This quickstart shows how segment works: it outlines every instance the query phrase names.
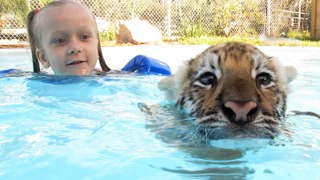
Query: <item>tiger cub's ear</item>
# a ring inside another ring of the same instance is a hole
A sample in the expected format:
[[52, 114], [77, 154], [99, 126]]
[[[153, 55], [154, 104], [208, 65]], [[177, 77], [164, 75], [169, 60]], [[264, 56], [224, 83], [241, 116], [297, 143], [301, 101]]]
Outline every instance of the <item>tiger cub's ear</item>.
[[167, 98], [171, 98], [174, 97], [175, 93], [175, 86], [176, 88], [175, 82], [174, 75], [170, 75], [172, 76], [169, 76], [159, 81], [158, 86], [158, 87], [161, 91], [165, 91], [166, 95]]
[[289, 83], [296, 78], [297, 74], [297, 72], [296, 68], [295, 68], [292, 66], [286, 66], [285, 68], [287, 80], [288, 84]]

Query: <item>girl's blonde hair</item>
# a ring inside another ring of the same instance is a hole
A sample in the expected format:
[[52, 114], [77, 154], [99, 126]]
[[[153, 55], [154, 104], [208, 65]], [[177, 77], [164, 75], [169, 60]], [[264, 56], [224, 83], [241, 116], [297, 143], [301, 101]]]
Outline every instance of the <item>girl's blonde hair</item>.
[[[36, 55], [36, 47], [40, 48], [40, 45], [37, 38], [36, 39], [35, 28], [36, 30], [35, 23], [35, 17], [40, 11], [40, 9], [35, 9], [28, 14], [27, 19], [27, 29], [29, 42], [32, 56], [33, 67], [33, 71], [36, 73], [40, 72], [40, 67], [39, 62]], [[107, 65], [104, 59], [102, 52], [101, 44], [98, 31], [97, 30], [98, 46], [98, 57], [100, 65], [103, 71], [107, 72], [111, 70], [110, 69]], [[68, 3], [77, 3], [77, 2], [70, 0], [57, 0], [49, 3], [41, 10], [51, 7], [64, 5]]]

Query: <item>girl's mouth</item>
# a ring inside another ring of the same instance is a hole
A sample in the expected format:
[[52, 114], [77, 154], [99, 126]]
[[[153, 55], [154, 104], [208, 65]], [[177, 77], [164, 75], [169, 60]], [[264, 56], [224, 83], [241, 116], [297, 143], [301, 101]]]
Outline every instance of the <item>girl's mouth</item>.
[[74, 61], [66, 65], [68, 66], [72, 65], [76, 65], [86, 62], [84, 61], [78, 60], [80, 61]]

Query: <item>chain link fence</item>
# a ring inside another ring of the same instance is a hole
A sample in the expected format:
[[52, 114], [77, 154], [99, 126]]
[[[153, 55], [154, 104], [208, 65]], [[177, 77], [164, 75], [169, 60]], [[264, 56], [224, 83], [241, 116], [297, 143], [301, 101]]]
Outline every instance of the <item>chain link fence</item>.
[[[263, 35], [275, 37], [276, 36], [284, 35], [291, 31], [301, 32], [310, 30], [311, 0], [218, 0], [76, 0], [89, 8], [96, 17], [100, 32], [114, 32], [119, 20], [125, 20], [138, 17], [140, 19], [145, 20], [161, 30], [164, 37], [187, 37], [214, 36], [254, 36]], [[0, 0], [0, 44], [7, 41], [13, 40], [27, 42], [25, 18], [30, 10], [36, 8], [40, 8], [51, 0]]]

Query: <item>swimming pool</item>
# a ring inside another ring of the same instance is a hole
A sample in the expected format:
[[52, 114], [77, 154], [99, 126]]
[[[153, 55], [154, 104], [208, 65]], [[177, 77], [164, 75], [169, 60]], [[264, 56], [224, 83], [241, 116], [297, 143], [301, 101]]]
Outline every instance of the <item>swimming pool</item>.
[[[320, 179], [320, 120], [312, 116], [296, 116], [289, 112], [294, 110], [320, 112], [320, 86], [318, 82], [320, 78], [320, 48], [284, 47], [259, 47], [269, 55], [278, 57], [285, 64], [296, 66], [299, 72], [298, 78], [291, 84], [293, 91], [288, 98], [288, 120], [292, 125], [294, 135], [291, 141], [281, 137], [274, 140], [262, 139], [213, 140], [205, 144], [187, 144], [189, 126], [183, 121], [177, 121], [177, 117], [174, 112], [167, 111], [159, 115], [158, 119], [149, 119], [138, 107], [140, 103], [153, 104], [160, 102], [164, 104], [164, 95], [157, 89], [156, 84], [161, 78], [160, 76], [110, 76], [101, 78], [95, 77], [61, 77], [39, 76], [28, 74], [18, 77], [5, 77], [0, 79], [0, 179], [260, 179]], [[133, 47], [112, 47], [103, 49], [110, 68], [119, 69], [132, 57], [137, 54], [144, 54], [166, 61], [175, 72], [182, 60], [189, 59], [207, 46], [135, 46]], [[32, 70], [30, 54], [24, 49], [0, 50], [0, 70], [14, 68], [25, 70]]]

